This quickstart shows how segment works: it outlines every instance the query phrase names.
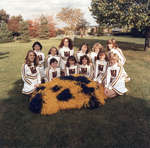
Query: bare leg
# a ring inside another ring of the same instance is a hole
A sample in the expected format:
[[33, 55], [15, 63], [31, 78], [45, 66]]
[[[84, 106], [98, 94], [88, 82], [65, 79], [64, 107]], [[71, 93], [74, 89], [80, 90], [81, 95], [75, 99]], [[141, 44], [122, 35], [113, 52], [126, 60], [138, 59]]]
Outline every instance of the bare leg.
[[105, 88], [104, 92], [105, 94], [108, 98], [112, 98], [118, 95], [117, 94], [114, 90], [112, 90]]

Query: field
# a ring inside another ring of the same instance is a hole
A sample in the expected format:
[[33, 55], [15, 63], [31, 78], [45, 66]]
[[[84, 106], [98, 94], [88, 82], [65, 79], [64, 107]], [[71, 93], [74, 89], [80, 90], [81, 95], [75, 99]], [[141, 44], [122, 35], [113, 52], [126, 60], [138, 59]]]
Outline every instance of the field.
[[[36, 39], [29, 43], [22, 43], [16, 42], [0, 44], [0, 148], [149, 148], [150, 146], [150, 81], [150, 51], [145, 52], [143, 51], [144, 43], [144, 39], [139, 38], [119, 37], [114, 37], [119, 42], [119, 46], [123, 49], [123, 52], [127, 59], [125, 66], [125, 69], [131, 78], [131, 82], [127, 83], [128, 93], [124, 96], [117, 97], [107, 102], [105, 106], [92, 111], [83, 109], [79, 110], [62, 111], [52, 116], [43, 116], [31, 113], [28, 109], [28, 99], [21, 94], [22, 82], [20, 73], [22, 64], [23, 64], [25, 56], [28, 50], [31, 49], [33, 43]], [[88, 37], [83, 39], [79, 38], [75, 38], [74, 45], [75, 43], [75, 50], [77, 50], [81, 44], [81, 43], [86, 42], [91, 46], [98, 41], [105, 46], [107, 40], [112, 37], [107, 36], [102, 37]], [[43, 51], [47, 56], [48, 50], [51, 46], [58, 46], [60, 42], [60, 38], [52, 38], [48, 40], [40, 40], [43, 46]]]

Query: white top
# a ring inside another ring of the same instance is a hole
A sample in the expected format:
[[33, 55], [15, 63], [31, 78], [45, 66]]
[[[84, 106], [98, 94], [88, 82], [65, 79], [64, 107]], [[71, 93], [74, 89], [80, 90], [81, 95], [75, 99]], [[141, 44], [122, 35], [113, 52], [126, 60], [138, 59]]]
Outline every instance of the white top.
[[96, 61], [96, 58], [98, 54], [95, 52], [91, 52], [90, 55], [91, 60], [93, 64], [94, 65]]
[[35, 49], [34, 51], [38, 57], [39, 59], [39, 64], [40, 66], [44, 66], [45, 56], [43, 52], [39, 51], [37, 52]]
[[126, 92], [127, 92], [127, 90], [125, 86], [125, 80], [124, 73], [125, 75], [124, 71], [125, 73], [123, 66], [117, 63], [115, 65], [111, 66], [109, 66], [107, 70], [106, 81], [105, 87], [109, 89], [112, 89], [117, 93], [121, 95]]
[[69, 67], [66, 67], [66, 75], [68, 76], [73, 74], [77, 74], [78, 73], [78, 69], [77, 65], [73, 65]]
[[74, 49], [70, 50], [71, 49], [67, 47], [63, 47], [59, 49], [59, 54], [61, 58], [60, 65], [61, 69], [65, 69], [65, 67], [67, 60], [69, 56], [73, 56], [74, 54]]
[[24, 81], [24, 87], [23, 85], [22, 93], [26, 94], [30, 94], [36, 89], [35, 86], [36, 85], [41, 83], [41, 78], [39, 70], [39, 67], [34, 67], [34, 65], [32, 62], [31, 66], [26, 65], [28, 64], [23, 64], [21, 72], [23, 83]]
[[60, 77], [60, 68], [57, 68], [55, 69], [51, 67], [47, 67], [49, 68], [46, 68], [46, 81], [50, 81], [55, 78], [58, 77]]
[[109, 51], [111, 52], [118, 55], [119, 59], [119, 63], [123, 65], [125, 64], [126, 60], [126, 59], [121, 50], [122, 49], [118, 49], [120, 48], [115, 49], [114, 48]]
[[87, 55], [90, 59], [89, 54], [83, 53], [82, 50], [80, 52], [79, 50], [76, 54], [76, 58], [79, 63], [81, 58], [81, 57], [85, 55]]
[[88, 64], [85, 65], [81, 64], [83, 65], [79, 65], [78, 68], [78, 73], [81, 74], [82, 74], [90, 78], [94, 77], [93, 76], [93, 72], [92, 65], [86, 65]]
[[107, 68], [107, 64], [106, 60], [96, 60], [96, 62], [94, 72], [95, 72], [94, 76], [94, 80], [97, 81], [99, 78], [100, 84], [104, 78]]
[[47, 66], [48, 68], [50, 65], [50, 61], [53, 57], [54, 58], [58, 61], [58, 68], [60, 64], [60, 56], [56, 55], [55, 56], [49, 55], [48, 56], [46, 60]]

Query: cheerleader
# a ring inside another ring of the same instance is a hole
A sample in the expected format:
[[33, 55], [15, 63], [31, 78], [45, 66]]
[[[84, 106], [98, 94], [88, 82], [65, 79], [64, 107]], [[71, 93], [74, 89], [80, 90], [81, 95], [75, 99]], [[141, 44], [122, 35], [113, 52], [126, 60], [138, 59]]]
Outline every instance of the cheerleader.
[[93, 69], [91, 64], [90, 61], [89, 57], [86, 55], [85, 55], [80, 58], [80, 62], [78, 68], [78, 72], [79, 74], [83, 74], [84, 76], [88, 76], [87, 77], [92, 79], [93, 77]]
[[66, 75], [68, 76], [73, 74], [77, 74], [78, 69], [77, 68], [77, 62], [75, 57], [74, 56], [70, 56], [67, 61], [66, 66]]
[[45, 56], [43, 52], [41, 52], [42, 48], [42, 47], [41, 43], [37, 41], [36, 43], [35, 41], [32, 47], [34, 51], [38, 57], [39, 61], [39, 66], [38, 64], [40, 72], [42, 80], [43, 80], [45, 76], [45, 72], [44, 67]]
[[99, 81], [97, 82], [102, 83], [106, 75], [107, 66], [106, 55], [105, 51], [100, 51], [97, 56], [96, 65], [95, 63], [95, 68], [94, 73], [95, 71], [94, 80], [95, 81]]
[[80, 61], [80, 58], [85, 55], [87, 55], [89, 58], [89, 49], [88, 44], [84, 43], [83, 43], [79, 49], [79, 50], [76, 54], [76, 58], [79, 64]]
[[114, 54], [110, 59], [110, 65], [107, 69], [106, 78], [105, 91], [104, 91], [106, 96], [110, 98], [112, 98], [118, 95], [122, 95], [128, 91], [126, 87], [125, 86], [125, 72], [123, 67], [120, 63], [119, 65], [119, 59], [117, 55], [118, 54]]
[[119, 59], [119, 63], [123, 65], [125, 64], [126, 60], [125, 56], [124, 56], [122, 51], [119, 47], [118, 49], [118, 45], [117, 45], [115, 40], [113, 39], [109, 40], [108, 39], [107, 46], [108, 51], [118, 55]]
[[73, 44], [71, 39], [66, 37], [67, 38], [64, 38], [61, 42], [59, 46], [59, 54], [61, 58], [60, 64], [61, 72], [62, 70], [62, 75], [65, 75], [65, 67], [68, 57], [74, 55], [74, 53]]
[[50, 61], [50, 66], [46, 68], [46, 77], [45, 81], [53, 81], [51, 80], [57, 77], [60, 77], [60, 68], [58, 66], [58, 61], [54, 58], [53, 57]]
[[48, 55], [46, 59], [46, 67], [49, 67], [50, 65], [50, 61], [53, 57], [54, 58], [58, 61], [58, 68], [60, 64], [60, 56], [58, 54], [58, 49], [56, 47], [52, 47], [52, 49], [51, 47], [48, 53]]
[[21, 73], [23, 82], [24, 82], [24, 87], [23, 85], [22, 93], [27, 95], [31, 95], [36, 88], [41, 82], [41, 78], [38, 65], [38, 58], [34, 51], [33, 50], [29, 50], [25, 59], [25, 64], [23, 64]]
[[93, 64], [94, 65], [95, 65], [96, 59], [99, 52], [103, 50], [103, 46], [99, 43], [98, 42], [94, 44], [92, 50], [91, 54], [90, 52], [90, 57]]
[[[107, 48], [109, 52], [108, 53], [109, 55], [111, 51], [113, 54], [117, 54], [117, 55], [119, 58], [119, 63], [123, 65], [125, 64], [126, 60], [125, 56], [124, 56], [122, 51], [118, 46], [116, 43], [116, 40], [114, 39], [110, 39], [112, 40], [108, 40], [107, 44]], [[130, 78], [126, 72], [124, 73], [126, 73], [126, 77], [125, 81], [128, 82], [130, 81]]]

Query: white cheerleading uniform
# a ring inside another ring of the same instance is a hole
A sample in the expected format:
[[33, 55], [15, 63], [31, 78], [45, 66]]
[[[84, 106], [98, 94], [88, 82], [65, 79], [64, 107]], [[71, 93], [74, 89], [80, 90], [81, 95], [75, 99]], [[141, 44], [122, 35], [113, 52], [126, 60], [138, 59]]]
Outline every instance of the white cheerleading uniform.
[[55, 56], [49, 55], [48, 56], [46, 60], [47, 67], [50, 67], [50, 61], [53, 57], [54, 58], [58, 61], [58, 68], [60, 64], [60, 56], [56, 55]]
[[63, 47], [59, 49], [59, 54], [61, 58], [60, 65], [60, 67], [63, 71], [65, 68], [65, 67], [67, 60], [69, 56], [73, 56], [74, 54], [74, 49], [72, 49], [71, 51], [69, 47]]
[[114, 90], [117, 94], [122, 95], [126, 92], [128, 91], [126, 87], [125, 86], [125, 72], [123, 66], [120, 64], [116, 63], [116, 64], [107, 68], [106, 82], [105, 87], [109, 89]]
[[66, 76], [72, 75], [73, 74], [77, 74], [78, 73], [78, 69], [77, 65], [72, 65], [74, 66], [66, 67]]
[[39, 70], [39, 67], [34, 67], [34, 64], [33, 64], [30, 66], [26, 65], [28, 64], [23, 64], [21, 73], [23, 82], [24, 82], [24, 85], [22, 91], [23, 94], [30, 94], [36, 89], [35, 86], [36, 85], [41, 83], [41, 78]]
[[49, 81], [53, 81], [51, 80], [57, 77], [60, 77], [60, 68], [57, 68], [55, 69], [51, 67], [47, 67], [46, 70], [46, 81], [48, 82]]
[[79, 63], [82, 56], [87, 55], [89, 58], [89, 54], [83, 53], [82, 50], [80, 52], [79, 50], [76, 54], [76, 58], [78, 63]]
[[119, 63], [123, 65], [125, 64], [126, 60], [126, 59], [121, 50], [122, 49], [114, 49], [114, 48], [109, 51], [113, 53], [113, 54], [117, 54], [119, 58]]
[[98, 54], [95, 52], [91, 52], [90, 54], [90, 58], [93, 64], [94, 65], [95, 65], [96, 59]]
[[91, 65], [86, 65], [88, 64], [85, 65], [81, 64], [83, 65], [79, 65], [78, 68], [78, 73], [83, 75], [89, 78], [92, 78], [93, 76], [93, 69]]
[[94, 77], [94, 81], [99, 81], [97, 82], [102, 83], [106, 75], [106, 72], [108, 64], [107, 64], [106, 60], [96, 60], [95, 68], [94, 73], [95, 71]]
[[45, 57], [44, 53], [43, 53], [40, 51], [37, 52], [35, 49], [34, 51], [38, 57], [39, 61], [39, 65], [38, 66], [40, 71], [41, 77], [42, 78], [46, 77], [45, 76], [45, 72], [44, 67]]

